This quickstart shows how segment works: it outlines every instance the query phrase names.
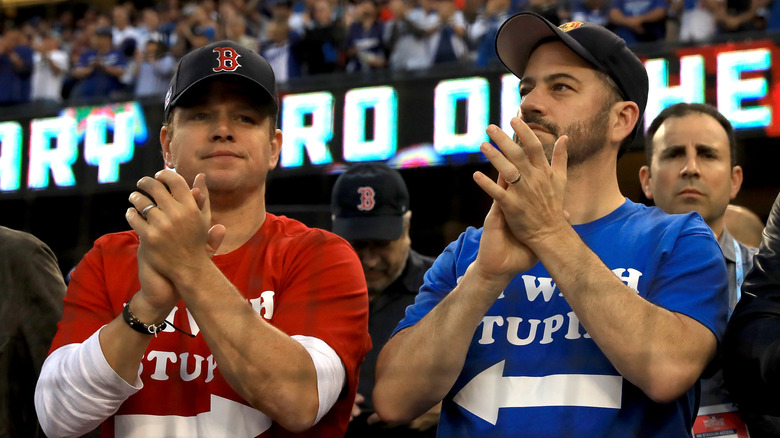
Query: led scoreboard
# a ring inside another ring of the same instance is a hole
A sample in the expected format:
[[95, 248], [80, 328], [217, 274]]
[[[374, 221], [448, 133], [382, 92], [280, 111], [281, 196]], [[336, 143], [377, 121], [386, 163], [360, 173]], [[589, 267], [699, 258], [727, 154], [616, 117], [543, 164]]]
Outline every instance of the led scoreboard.
[[[472, 70], [460, 75], [449, 72], [434, 72], [373, 83], [367, 78], [332, 81], [319, 89], [287, 88], [280, 93], [280, 123], [284, 136], [277, 176], [329, 171], [332, 166], [364, 161], [385, 161], [398, 168], [454, 164], [483, 159], [479, 151], [480, 144], [488, 139], [484, 128], [494, 122], [510, 133], [509, 120], [516, 115], [519, 104], [518, 79], [498, 68], [492, 70]], [[0, 197], [28, 196], [43, 191], [49, 194], [132, 188], [141, 176], [154, 174], [162, 165], [158, 138], [163, 106], [158, 103], [121, 102], [103, 106], [63, 108], [57, 116], [19, 120], [0, 113]], [[706, 102], [715, 105], [733, 124], [740, 136], [780, 137], [778, 45], [770, 40], [675, 49], [671, 52], [642, 56], [650, 81], [649, 97], [644, 119], [646, 126], [663, 108], [678, 102]]]

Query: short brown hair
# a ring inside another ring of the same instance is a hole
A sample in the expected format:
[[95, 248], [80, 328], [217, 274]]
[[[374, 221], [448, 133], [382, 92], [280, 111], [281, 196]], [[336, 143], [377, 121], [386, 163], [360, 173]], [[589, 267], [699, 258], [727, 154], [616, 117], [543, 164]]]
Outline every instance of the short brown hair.
[[686, 116], [690, 114], [704, 114], [709, 116], [716, 120], [723, 128], [727, 135], [729, 143], [730, 159], [732, 168], [738, 164], [737, 155], [738, 151], [733, 128], [729, 120], [712, 105], [704, 103], [677, 103], [666, 108], [656, 117], [650, 125], [645, 136], [645, 150], [647, 165], [651, 165], [653, 153], [653, 138], [657, 131], [667, 119]]

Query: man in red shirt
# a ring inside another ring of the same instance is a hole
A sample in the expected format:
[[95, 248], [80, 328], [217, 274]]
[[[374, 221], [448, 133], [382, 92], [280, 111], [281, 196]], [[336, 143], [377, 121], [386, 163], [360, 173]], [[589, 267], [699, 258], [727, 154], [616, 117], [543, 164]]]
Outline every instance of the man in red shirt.
[[266, 213], [264, 199], [266, 174], [277, 165], [283, 134], [275, 127], [278, 105], [273, 71], [262, 57], [231, 41], [221, 41], [191, 52], [181, 59], [165, 101], [165, 123], [159, 135], [167, 168], [138, 182], [139, 191], [131, 193], [126, 217], [133, 231], [103, 236], [75, 269], [65, 301], [64, 315], [36, 391], [36, 407], [44, 430], [50, 437], [79, 435], [102, 423], [102, 436], [185, 436], [278, 437], [306, 431], [306, 436], [339, 437], [346, 428], [356, 391], [359, 364], [370, 347], [366, 285], [358, 258], [345, 241], [326, 231], [308, 228], [299, 222]]

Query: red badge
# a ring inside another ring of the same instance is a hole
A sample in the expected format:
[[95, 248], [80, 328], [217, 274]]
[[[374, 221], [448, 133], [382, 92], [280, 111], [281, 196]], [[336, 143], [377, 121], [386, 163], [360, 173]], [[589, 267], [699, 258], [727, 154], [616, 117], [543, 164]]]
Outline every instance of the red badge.
[[718, 405], [716, 406], [700, 408], [699, 413], [695, 420], [693, 428], [693, 438], [720, 437], [743, 438], [748, 438], [749, 436], [746, 426], [733, 405]]

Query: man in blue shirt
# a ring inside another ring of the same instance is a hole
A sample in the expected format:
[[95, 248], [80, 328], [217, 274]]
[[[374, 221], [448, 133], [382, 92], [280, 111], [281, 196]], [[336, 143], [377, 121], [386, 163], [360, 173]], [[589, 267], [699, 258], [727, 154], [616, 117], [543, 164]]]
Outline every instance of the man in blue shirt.
[[496, 183], [478, 171], [473, 179], [494, 201], [481, 230], [470, 228], [440, 256], [425, 276], [425, 284], [378, 359], [374, 403], [379, 416], [389, 422], [405, 422], [443, 400], [439, 436], [623, 437], [632, 436], [690, 437], [698, 401], [697, 380], [714, 356], [726, 322], [725, 290], [727, 282], [725, 264], [711, 231], [698, 214], [674, 216], [628, 201], [619, 191], [616, 160], [633, 138], [647, 100], [648, 82], [644, 66], [617, 36], [602, 27], [578, 21], [556, 27], [536, 14], [522, 13], [509, 19], [499, 31], [495, 44], [500, 59], [520, 80], [520, 116], [511, 120], [516, 142], [493, 124], [486, 131], [495, 145], [484, 142], [480, 148], [499, 173]]
[[125, 91], [120, 79], [124, 74], [126, 66], [126, 60], [120, 51], [114, 49], [112, 42], [112, 29], [107, 27], [97, 28], [93, 41], [94, 49], [86, 51], [82, 54], [72, 74], [78, 81], [72, 93], [73, 98], [85, 99], [102, 98], [110, 99]]
[[7, 105], [21, 103], [30, 101], [31, 93], [31, 79], [33, 68], [33, 58], [34, 50], [27, 44], [25, 36], [18, 29], [7, 29], [4, 35], [0, 35], [0, 81], [3, 85], [0, 89], [0, 105]]
[[665, 23], [667, 11], [667, 5], [665, 0], [615, 0], [610, 11], [610, 23], [615, 26], [614, 32], [625, 40], [627, 44], [633, 44], [639, 42], [647, 42], [660, 41], [664, 39], [666, 30]]

